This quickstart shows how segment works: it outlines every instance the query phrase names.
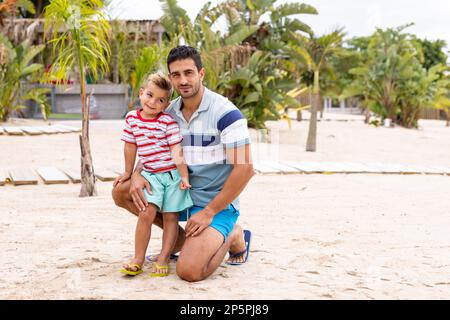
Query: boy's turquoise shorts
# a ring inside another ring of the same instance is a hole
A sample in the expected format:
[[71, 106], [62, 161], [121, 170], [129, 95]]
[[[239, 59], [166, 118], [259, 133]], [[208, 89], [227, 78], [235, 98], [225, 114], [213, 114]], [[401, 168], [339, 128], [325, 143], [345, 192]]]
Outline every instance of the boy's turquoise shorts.
[[149, 194], [145, 188], [144, 191], [145, 196], [148, 202], [157, 206], [159, 212], [179, 212], [191, 207], [193, 203], [188, 190], [180, 190], [181, 177], [179, 174], [178, 170], [175, 169], [168, 172], [155, 174], [146, 171], [142, 171], [142, 176], [150, 183], [152, 194]]
[[[240, 214], [240, 213], [231, 203], [227, 208], [221, 211], [215, 215], [211, 224], [209, 225], [218, 231], [223, 235], [225, 241], [230, 233], [234, 227]], [[180, 215], [179, 221], [188, 221], [189, 217], [195, 214], [204, 209], [204, 207], [197, 206], [193, 206], [193, 207], [183, 211]]]

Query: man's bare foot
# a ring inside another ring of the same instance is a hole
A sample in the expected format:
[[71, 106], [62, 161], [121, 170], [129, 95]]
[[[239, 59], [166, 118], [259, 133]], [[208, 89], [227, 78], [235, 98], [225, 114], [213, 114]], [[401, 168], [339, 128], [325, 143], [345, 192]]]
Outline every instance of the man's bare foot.
[[[242, 252], [246, 250], [246, 246], [244, 236], [244, 234], [242, 229], [239, 225], [235, 225], [229, 236], [231, 240], [230, 250], [229, 250], [232, 254], [236, 254]], [[243, 254], [237, 257], [229, 257], [227, 261], [229, 263], [243, 263], [245, 259], [245, 254]]]

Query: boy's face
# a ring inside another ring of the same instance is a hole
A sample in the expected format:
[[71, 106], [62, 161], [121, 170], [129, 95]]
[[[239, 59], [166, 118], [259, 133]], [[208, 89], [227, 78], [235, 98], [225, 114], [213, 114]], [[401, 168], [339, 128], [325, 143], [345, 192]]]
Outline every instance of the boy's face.
[[193, 59], [189, 58], [186, 59], [173, 61], [169, 66], [169, 77], [174, 87], [179, 94], [183, 98], [190, 98], [194, 96], [199, 92], [204, 76], [204, 68], [198, 71]]
[[169, 105], [170, 101], [169, 92], [165, 90], [160, 88], [152, 82], [149, 82], [146, 88], [141, 88], [139, 95], [141, 105], [143, 109], [142, 112], [144, 116], [151, 117], [155, 117], [161, 112]]

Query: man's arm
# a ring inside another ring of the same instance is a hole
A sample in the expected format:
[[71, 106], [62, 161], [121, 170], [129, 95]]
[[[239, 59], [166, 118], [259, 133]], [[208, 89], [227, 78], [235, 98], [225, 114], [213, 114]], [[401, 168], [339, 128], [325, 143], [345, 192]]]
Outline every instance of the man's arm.
[[134, 144], [129, 143], [125, 143], [124, 151], [125, 165], [125, 175], [129, 177], [130, 177], [133, 171], [133, 167], [135, 163], [137, 150], [137, 146]]
[[214, 216], [219, 212], [226, 208], [231, 202], [237, 198], [244, 189], [254, 174], [253, 166], [251, 158], [251, 153], [250, 144], [245, 145], [240, 147], [227, 149], [227, 160], [234, 166], [222, 189], [216, 196], [204, 209], [197, 213], [189, 219], [186, 225], [186, 236], [197, 236], [206, 228], [210, 225]]
[[133, 171], [133, 167], [135, 163], [136, 157], [137, 147], [135, 144], [131, 143], [125, 142], [124, 148], [125, 170], [123, 174], [116, 178], [113, 184], [113, 187], [128, 180], [131, 176]]

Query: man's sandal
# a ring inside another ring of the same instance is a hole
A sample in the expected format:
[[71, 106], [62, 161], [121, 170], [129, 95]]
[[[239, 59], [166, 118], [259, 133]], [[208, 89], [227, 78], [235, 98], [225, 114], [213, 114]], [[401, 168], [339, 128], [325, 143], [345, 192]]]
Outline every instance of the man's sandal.
[[[244, 230], [244, 237], [246, 248], [246, 249], [242, 251], [237, 253], [232, 254], [234, 253], [229, 252], [229, 257], [227, 262], [226, 263], [230, 265], [241, 265], [247, 262], [249, 255], [250, 251], [251, 233], [249, 230]], [[233, 259], [234, 259], [242, 257], [243, 257], [243, 261], [241, 262], [232, 262], [228, 260]]]
[[[125, 268], [120, 269], [120, 272], [127, 275], [131, 276], [135, 276], [141, 274], [143, 271], [142, 267], [140, 265], [136, 264], [127, 264]], [[133, 268], [136, 270], [129, 270]]]
[[[146, 256], [146, 260], [151, 263], [153, 263], [157, 261], [159, 254], [151, 254], [153, 255], [148, 255]], [[177, 255], [179, 254], [170, 254], [170, 261], [176, 262], [179, 256]]]
[[[169, 275], [169, 266], [161, 266], [154, 262], [153, 265], [153, 269], [151, 273], [150, 274], [151, 277], [165, 277]], [[160, 270], [167, 270], [167, 272], [160, 272]]]

